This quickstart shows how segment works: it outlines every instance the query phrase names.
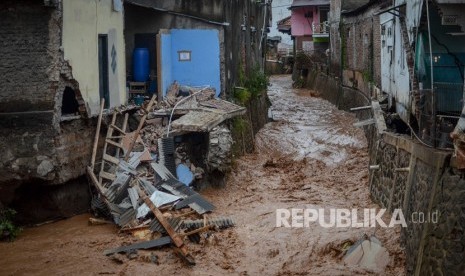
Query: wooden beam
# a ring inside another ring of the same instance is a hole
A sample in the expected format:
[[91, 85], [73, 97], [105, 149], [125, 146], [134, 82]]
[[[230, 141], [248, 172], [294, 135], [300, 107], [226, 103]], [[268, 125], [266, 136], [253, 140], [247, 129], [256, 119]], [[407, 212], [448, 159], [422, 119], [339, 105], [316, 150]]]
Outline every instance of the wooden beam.
[[181, 235], [180, 235], [174, 230], [170, 224], [163, 215], [163, 214], [155, 205], [145, 193], [141, 190], [139, 186], [138, 181], [134, 181], [135, 185], [134, 187], [137, 191], [140, 197], [150, 209], [156, 218], [166, 231], [175, 245], [179, 250], [182, 255], [183, 259], [187, 261], [191, 265], [195, 264], [195, 260], [191, 256], [188, 251], [187, 247], [184, 243]]
[[383, 114], [383, 112], [378, 101], [372, 101], [372, 103], [373, 113], [377, 128], [379, 134], [383, 134], [387, 129], [387, 128]]
[[370, 105], [368, 106], [364, 106], [360, 107], [350, 108], [350, 111], [358, 111], [370, 109], [373, 107]]
[[91, 164], [90, 166], [92, 170], [93, 171], [95, 164], [96, 155], [99, 137], [100, 136], [100, 132], [102, 117], [105, 101], [104, 97], [103, 99], [102, 97], [101, 103], [99, 115], [98, 119], [96, 132], [95, 135], [93, 149], [92, 153]]
[[131, 153], [138, 138], [140, 134], [140, 132], [145, 123], [145, 121], [147, 118], [148, 113], [150, 112], [155, 102], [156, 96], [154, 93], [149, 103], [144, 110], [145, 111], [140, 121], [137, 129], [134, 133], [134, 137], [132, 137], [132, 139], [130, 143], [124, 160], [127, 161], [129, 160], [130, 154]]
[[99, 193], [103, 196], [106, 191], [106, 188], [103, 187], [98, 180], [93, 171], [91, 167], [89, 166], [85, 169], [87, 169], [88, 176], [89, 175], [92, 182], [97, 189]]
[[372, 118], [365, 120], [354, 123], [353, 124], [354, 127], [360, 127], [372, 124], [376, 123], [374, 122], [376, 121]]

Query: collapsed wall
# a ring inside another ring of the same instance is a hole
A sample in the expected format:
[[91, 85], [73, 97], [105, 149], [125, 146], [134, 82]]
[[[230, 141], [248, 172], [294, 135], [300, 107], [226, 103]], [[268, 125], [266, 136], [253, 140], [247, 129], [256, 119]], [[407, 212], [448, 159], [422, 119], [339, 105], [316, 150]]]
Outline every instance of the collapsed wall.
[[[87, 184], [80, 178], [85, 172], [85, 165], [89, 161], [94, 130], [93, 121], [84, 120], [61, 121], [62, 111], [71, 112], [78, 117], [85, 117], [87, 113], [83, 100], [80, 96], [78, 84], [72, 77], [70, 66], [64, 61], [61, 47], [61, 36], [62, 16], [59, 6], [52, 4], [48, 6], [42, 1], [3, 1], [0, 5], [0, 28], [2, 65], [0, 67], [0, 81], [2, 85], [0, 92], [0, 146], [4, 151], [0, 158], [0, 201], [15, 208], [24, 217], [38, 217], [42, 220], [51, 218], [48, 212], [33, 214], [38, 209], [59, 210], [63, 207], [76, 210], [65, 210], [67, 214], [82, 211], [83, 204], [68, 205], [70, 198], [63, 198], [62, 193], [75, 195], [75, 202], [80, 197], [89, 198], [86, 194]], [[39, 206], [22, 204], [32, 195], [37, 199], [43, 196], [53, 198], [46, 201], [34, 200]], [[63, 94], [66, 89], [71, 92], [73, 100], [71, 106], [64, 106]], [[69, 182], [73, 193], [66, 192], [64, 188], [50, 186]]]

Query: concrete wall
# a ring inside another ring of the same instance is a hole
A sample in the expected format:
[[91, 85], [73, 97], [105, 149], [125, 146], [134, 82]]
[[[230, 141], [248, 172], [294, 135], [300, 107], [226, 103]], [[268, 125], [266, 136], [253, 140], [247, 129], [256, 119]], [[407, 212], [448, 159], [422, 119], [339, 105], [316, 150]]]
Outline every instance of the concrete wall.
[[[319, 23], [319, 18], [317, 13], [314, 12], [318, 9], [312, 6], [313, 7], [308, 7], [296, 8], [292, 9], [291, 28], [292, 36], [297, 36], [312, 35], [313, 31], [312, 30], [312, 23]], [[306, 13], [311, 13], [311, 17], [305, 17]]]
[[[134, 33], [157, 33], [162, 29], [214, 29], [218, 31], [220, 43], [220, 59], [221, 89], [224, 93], [223, 97], [231, 97], [234, 87], [239, 85], [239, 73], [241, 66], [248, 73], [257, 66], [263, 69], [264, 63], [265, 42], [260, 45], [262, 25], [270, 26], [269, 18], [264, 21], [265, 9], [268, 18], [271, 13], [271, 7], [265, 6], [253, 1], [236, 0], [232, 1], [212, 0], [190, 1], [191, 0], [171, 1], [131, 0], [132, 4], [125, 2], [125, 14], [126, 20], [125, 25], [126, 51], [128, 70], [132, 62], [130, 57], [134, 47]], [[180, 15], [154, 10], [161, 9], [180, 13]], [[229, 23], [229, 27], [216, 24], [215, 23]], [[241, 25], [246, 25], [245, 31], [242, 30]], [[191, 19], [188, 15], [196, 17]], [[252, 31], [253, 26], [256, 31]]]
[[[77, 1], [73, 0], [63, 0], [63, 32], [62, 43], [65, 59], [68, 60], [73, 70], [73, 76], [78, 83], [83, 98], [90, 108], [91, 115], [98, 115], [100, 103], [99, 84], [99, 79], [98, 38], [99, 34], [104, 34], [108, 35], [108, 66], [110, 90], [110, 107], [118, 106], [126, 102], [126, 89], [125, 81], [126, 77], [125, 58], [125, 48], [123, 31], [124, 27], [124, 17], [123, 12], [114, 11], [112, 7], [112, 0], [102, 0], [98, 1], [90, 0]], [[112, 63], [116, 64], [115, 71], [112, 67]]]
[[[125, 25], [126, 55], [126, 61], [129, 74], [132, 74], [132, 53], [135, 46], [135, 42], [134, 38], [136, 34], [156, 34], [163, 30], [164, 32], [160, 46], [164, 57], [170, 56], [170, 58], [165, 58], [161, 60], [162, 64], [162, 68], [169, 68], [162, 72], [162, 77], [161, 82], [163, 87], [162, 90], [164, 94], [169, 86], [175, 79], [173, 75], [173, 67], [174, 55], [176, 55], [176, 60], [178, 60], [177, 56], [177, 51], [173, 52], [168, 48], [168, 44], [172, 46], [173, 38], [164, 30], [178, 29], [190, 29], [216, 31], [218, 41], [217, 46], [219, 50], [218, 56], [219, 60], [219, 71], [220, 81], [219, 86], [215, 79], [215, 85], [218, 94], [226, 89], [225, 79], [226, 75], [226, 67], [224, 37], [224, 27], [213, 24], [209, 24], [199, 20], [195, 20], [147, 8], [129, 4], [125, 4], [125, 14], [126, 18]], [[152, 69], [157, 70], [156, 64], [152, 64]], [[195, 78], [204, 78], [199, 73]], [[144, 18], [144, 21], [140, 21], [140, 18]], [[157, 53], [151, 53], [153, 56]]]
[[[171, 55], [172, 47], [171, 42], [172, 44], [172, 39], [171, 35], [168, 30], [165, 31], [160, 36], [160, 52], [162, 53], [160, 59], [160, 63], [162, 68], [172, 68], [172, 60]], [[172, 71], [171, 69], [166, 69], [159, 73], [159, 76], [161, 76], [161, 80], [158, 80], [161, 84], [162, 95], [165, 96], [167, 90], [172, 83], [173, 82]]]
[[408, 112], [410, 101], [409, 97], [410, 85], [410, 80], [406, 56], [407, 56], [402, 34], [401, 23], [398, 17], [388, 13], [380, 15], [381, 29], [384, 30], [381, 39], [382, 43], [381, 48], [381, 72], [382, 78], [381, 87], [382, 91], [391, 95], [396, 100], [396, 112], [407, 122], [409, 118]]
[[[211, 86], [215, 88], [217, 97], [221, 92], [220, 69], [220, 51], [219, 34], [217, 30], [171, 29], [168, 34], [163, 34], [163, 39], [161, 43], [161, 62], [163, 70], [162, 87], [163, 95], [166, 95], [166, 91], [170, 84], [176, 81], [181, 85], [196, 86]], [[180, 60], [179, 54], [180, 50], [190, 53], [190, 60]], [[162, 45], [167, 42], [169, 46]]]

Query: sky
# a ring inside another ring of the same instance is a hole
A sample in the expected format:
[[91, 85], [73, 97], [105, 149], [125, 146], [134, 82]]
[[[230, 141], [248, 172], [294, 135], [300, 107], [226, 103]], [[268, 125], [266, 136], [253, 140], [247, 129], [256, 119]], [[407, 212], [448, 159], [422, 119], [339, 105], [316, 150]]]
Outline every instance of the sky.
[[273, 0], [272, 3], [272, 20], [273, 24], [268, 35], [268, 36], [272, 37], [275, 36], [280, 36], [282, 37], [282, 41], [280, 42], [292, 45], [292, 41], [290, 35], [284, 34], [278, 31], [277, 28], [277, 22], [284, 18], [290, 16], [292, 12], [288, 9], [292, 3], [292, 0]]

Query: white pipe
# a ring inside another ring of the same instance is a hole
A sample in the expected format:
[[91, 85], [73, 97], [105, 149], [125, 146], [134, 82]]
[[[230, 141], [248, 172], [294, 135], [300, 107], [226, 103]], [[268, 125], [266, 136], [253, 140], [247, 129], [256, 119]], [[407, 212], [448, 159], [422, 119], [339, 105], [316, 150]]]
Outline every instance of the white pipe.
[[198, 91], [194, 93], [193, 94], [186, 97], [177, 102], [174, 107], [173, 107], [170, 115], [168, 127], [166, 137], [169, 137], [170, 130], [172, 119], [172, 117], [174, 113], [175, 108], [181, 103], [194, 96], [198, 94], [206, 89], [210, 87], [211, 86], [205, 86], [205, 87]]
[[261, 50], [262, 44], [262, 42], [264, 38], [265, 24], [266, 24], [267, 10], [268, 8], [267, 7], [268, 3], [267, 5], [268, 0], [265, 0], [265, 7], [264, 18], [262, 27], [261, 40], [260, 38], [259, 50]]

